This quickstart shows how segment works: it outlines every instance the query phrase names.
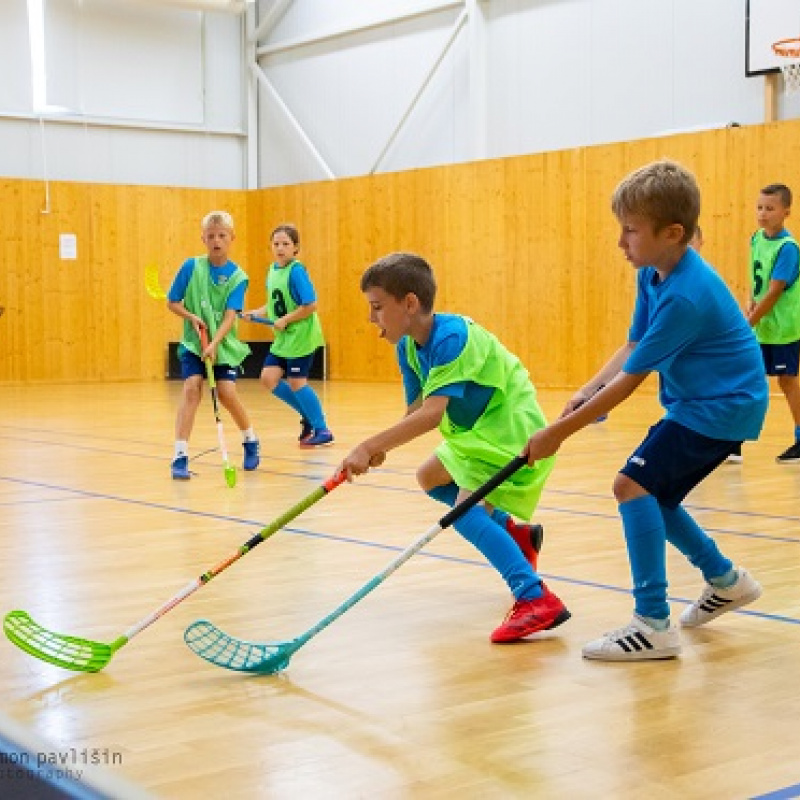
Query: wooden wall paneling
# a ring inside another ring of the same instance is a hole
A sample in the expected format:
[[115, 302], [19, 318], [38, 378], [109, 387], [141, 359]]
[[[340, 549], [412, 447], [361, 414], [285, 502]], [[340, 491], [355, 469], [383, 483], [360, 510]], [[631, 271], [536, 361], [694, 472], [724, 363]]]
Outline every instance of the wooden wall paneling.
[[[622, 147], [594, 147], [586, 149], [585, 175], [586, 219], [584, 232], [585, 256], [582, 272], [585, 323], [574, 343], [574, 349], [584, 354], [585, 363], [583, 375], [573, 374], [571, 384], [576, 387], [581, 385], [599, 369], [626, 339], [635, 293], [635, 273], [618, 247], [619, 225], [611, 210], [612, 194], [619, 182], [630, 169], [632, 161]], [[578, 287], [575, 287], [576, 296], [580, 297]]]
[[548, 303], [553, 291], [543, 265], [545, 258], [544, 250], [546, 234], [541, 225], [548, 205], [545, 200], [544, 179], [545, 156], [510, 158], [505, 163], [505, 216], [502, 233], [505, 245], [504, 258], [509, 289], [503, 313], [506, 323], [505, 336], [498, 330], [493, 330], [528, 368], [534, 382], [541, 381], [549, 368], [541, 359], [539, 353], [540, 346], [548, 347], [552, 342], [545, 320], [548, 313]]
[[[377, 258], [397, 249], [417, 251], [433, 264], [440, 287], [438, 308], [469, 314], [492, 330], [527, 363], [539, 386], [577, 386], [604, 361], [627, 332], [634, 286], [632, 271], [617, 247], [618, 228], [609, 208], [611, 192], [628, 171], [656, 158], [673, 157], [687, 164], [698, 177], [703, 195], [704, 253], [744, 303], [747, 293], [747, 244], [755, 226], [755, 201], [761, 186], [781, 180], [800, 192], [800, 120], [502, 159], [250, 192], [59, 183], [49, 184], [49, 211], [42, 181], [3, 179], [0, 203], [9, 227], [0, 248], [0, 303], [8, 309], [0, 324], [4, 347], [0, 382], [158, 379], [163, 376], [166, 344], [180, 334], [180, 321], [144, 293], [144, 268], [156, 262], [165, 289], [185, 258], [204, 252], [199, 227], [202, 215], [217, 207], [232, 212], [238, 229], [233, 255], [251, 275], [250, 303], [263, 302], [264, 273], [270, 258], [267, 236], [276, 223], [288, 220], [299, 225], [303, 255], [319, 292], [321, 314], [329, 346], [329, 375], [336, 380], [398, 380], [393, 354], [376, 335], [358, 285], [363, 269]], [[62, 262], [58, 251], [61, 232], [78, 235], [78, 260]], [[269, 338], [269, 331], [249, 324], [242, 332], [247, 339]]]
[[5, 307], [4, 315], [0, 320], [0, 339], [3, 355], [0, 359], [0, 381], [18, 381], [22, 379], [21, 370], [23, 363], [22, 334], [20, 328], [21, 317], [20, 298], [22, 277], [26, 269], [25, 257], [27, 252], [24, 195], [25, 185], [22, 181], [10, 180], [0, 180], [0, 208], [5, 224], [4, 236], [0, 240], [0, 304]]

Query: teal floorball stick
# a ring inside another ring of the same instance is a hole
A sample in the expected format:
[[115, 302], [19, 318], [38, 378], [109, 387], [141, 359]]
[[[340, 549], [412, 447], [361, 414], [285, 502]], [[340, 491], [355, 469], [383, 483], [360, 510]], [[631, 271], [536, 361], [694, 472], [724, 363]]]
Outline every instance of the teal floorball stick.
[[432, 540], [437, 535], [485, 497], [527, 463], [526, 457], [517, 456], [471, 495], [452, 509], [424, 534], [414, 542], [386, 567], [343, 603], [300, 636], [290, 640], [260, 643], [236, 638], [226, 633], [208, 620], [200, 619], [191, 624], [184, 633], [184, 639], [188, 647], [199, 656], [214, 665], [240, 672], [260, 674], [273, 674], [287, 667], [292, 656], [311, 639], [344, 614]]
[[329, 479], [298, 503], [256, 534], [227, 558], [204, 573], [187, 585], [157, 609], [110, 643], [105, 643], [57, 633], [44, 628], [32, 619], [28, 613], [22, 610], [15, 610], [8, 613], [3, 622], [4, 633], [12, 643], [35, 658], [63, 668], [81, 672], [96, 672], [104, 668], [115, 654], [134, 637], [211, 580], [344, 482], [346, 476], [342, 473]]

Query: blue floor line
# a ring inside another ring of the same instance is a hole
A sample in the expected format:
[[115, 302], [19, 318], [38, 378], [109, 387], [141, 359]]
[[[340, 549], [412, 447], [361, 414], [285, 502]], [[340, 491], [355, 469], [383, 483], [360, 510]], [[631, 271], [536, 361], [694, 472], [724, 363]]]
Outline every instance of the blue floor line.
[[800, 784], [794, 784], [796, 785], [789, 786], [764, 794], [752, 797], [750, 800], [789, 800], [800, 797]]
[[[74, 493], [80, 496], [112, 501], [216, 520], [257, 527], [261, 529], [267, 527], [264, 522], [165, 505], [153, 502], [117, 497], [87, 490], [67, 489], [43, 483], [5, 476], [0, 476], [0, 480]], [[297, 535], [395, 552], [402, 552], [404, 548], [393, 545], [312, 531], [303, 528], [285, 527], [284, 531]], [[540, 573], [546, 580], [583, 587], [593, 588], [625, 594], [630, 594], [629, 589], [612, 585], [544, 573]], [[482, 568], [491, 568], [485, 561], [420, 551], [422, 557]], [[771, 614], [745, 609], [737, 609], [734, 613], [789, 624], [800, 625], [800, 619], [781, 615]], [[695, 600], [670, 596], [669, 601], [688, 605]], [[301, 477], [321, 483], [325, 479]]]

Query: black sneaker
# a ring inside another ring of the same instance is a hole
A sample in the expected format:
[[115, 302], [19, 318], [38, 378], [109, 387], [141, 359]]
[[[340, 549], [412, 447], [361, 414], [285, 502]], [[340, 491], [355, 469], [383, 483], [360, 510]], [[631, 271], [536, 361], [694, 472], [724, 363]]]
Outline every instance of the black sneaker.
[[302, 417], [301, 420], [301, 432], [297, 440], [301, 443], [312, 437], [314, 433], [314, 429], [310, 422], [306, 418]]
[[796, 441], [796, 442], [776, 458], [776, 462], [784, 464], [789, 463], [800, 463], [800, 441]]

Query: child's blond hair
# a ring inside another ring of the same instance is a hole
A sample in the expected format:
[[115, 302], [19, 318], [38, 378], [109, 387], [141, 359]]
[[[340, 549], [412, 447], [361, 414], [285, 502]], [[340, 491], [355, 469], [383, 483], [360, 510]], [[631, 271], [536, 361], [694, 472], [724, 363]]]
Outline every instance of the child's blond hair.
[[217, 225], [225, 227], [232, 231], [234, 230], [234, 223], [232, 215], [226, 211], [218, 210], [210, 212], [204, 216], [201, 223], [201, 227], [203, 231], [212, 225]]
[[631, 173], [618, 185], [613, 194], [611, 203], [612, 211], [618, 219], [628, 215], [637, 215], [652, 221], [656, 233], [671, 224], [679, 224], [685, 229], [681, 242], [688, 243], [694, 234], [700, 212], [700, 192], [693, 174], [681, 165], [670, 160], [661, 160], [647, 165]]

